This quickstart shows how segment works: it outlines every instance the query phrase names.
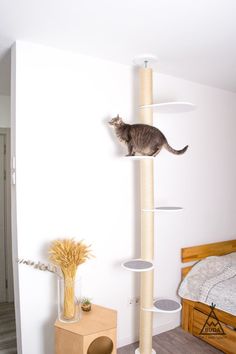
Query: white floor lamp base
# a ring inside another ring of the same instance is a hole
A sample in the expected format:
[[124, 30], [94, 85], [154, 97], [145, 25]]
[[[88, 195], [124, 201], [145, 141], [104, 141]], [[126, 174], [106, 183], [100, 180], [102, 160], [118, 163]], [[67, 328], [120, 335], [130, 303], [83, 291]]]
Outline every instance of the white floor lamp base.
[[[135, 351], [135, 354], [140, 354], [140, 351], [138, 347]], [[152, 353], [150, 354], [156, 354], [156, 352], [153, 348], [152, 350]]]

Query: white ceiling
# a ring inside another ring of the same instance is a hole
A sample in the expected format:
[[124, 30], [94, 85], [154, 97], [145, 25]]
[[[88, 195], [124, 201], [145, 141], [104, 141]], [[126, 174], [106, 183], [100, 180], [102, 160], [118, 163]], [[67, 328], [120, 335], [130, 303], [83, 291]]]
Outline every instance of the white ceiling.
[[143, 53], [153, 53], [159, 57], [158, 71], [194, 81], [236, 92], [236, 0], [19, 0], [0, 0], [0, 93], [9, 94], [10, 59], [9, 48], [16, 39], [39, 43], [95, 56], [126, 64], [131, 64], [133, 57]]

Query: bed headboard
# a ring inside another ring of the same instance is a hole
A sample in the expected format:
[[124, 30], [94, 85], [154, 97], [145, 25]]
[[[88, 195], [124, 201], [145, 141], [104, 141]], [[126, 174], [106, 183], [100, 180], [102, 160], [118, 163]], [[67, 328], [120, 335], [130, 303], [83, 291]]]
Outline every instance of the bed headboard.
[[[209, 256], [218, 256], [227, 254], [232, 252], [236, 252], [236, 240], [228, 240], [230, 241], [226, 241], [195, 246], [181, 249], [181, 259], [183, 263], [195, 261], [198, 261]], [[182, 268], [182, 278], [184, 278], [188, 272], [189, 272], [192, 267], [193, 266], [190, 266]]]

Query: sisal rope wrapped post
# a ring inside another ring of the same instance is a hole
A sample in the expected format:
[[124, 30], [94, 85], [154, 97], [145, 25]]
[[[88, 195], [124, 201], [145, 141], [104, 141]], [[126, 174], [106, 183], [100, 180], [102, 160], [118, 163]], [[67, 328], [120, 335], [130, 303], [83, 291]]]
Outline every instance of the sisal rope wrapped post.
[[[141, 273], [140, 307], [140, 337], [139, 348], [140, 354], [152, 354], [152, 339], [153, 317], [152, 312], [144, 311], [141, 309], [146, 308], [151, 308], [153, 305], [153, 294], [154, 270]], [[146, 209], [153, 210], [154, 206], [153, 159], [145, 159], [140, 161], [140, 194], [141, 198], [140, 202], [141, 210]], [[141, 212], [141, 258], [144, 260], [152, 261], [154, 256], [154, 212]], [[140, 83], [139, 92], [139, 100], [140, 106], [152, 104], [152, 69], [147, 67], [139, 69], [139, 79]], [[140, 123], [153, 125], [153, 115], [152, 108], [140, 109]]]

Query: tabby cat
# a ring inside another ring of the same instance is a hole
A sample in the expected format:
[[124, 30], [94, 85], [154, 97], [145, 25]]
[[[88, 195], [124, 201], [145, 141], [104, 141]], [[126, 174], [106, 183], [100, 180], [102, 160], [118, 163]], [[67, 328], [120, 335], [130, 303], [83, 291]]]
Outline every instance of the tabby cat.
[[137, 153], [143, 155], [152, 156], [156, 156], [164, 146], [171, 153], [179, 155], [184, 153], [187, 150], [188, 146], [187, 144], [183, 149], [179, 150], [175, 150], [168, 144], [167, 140], [161, 131], [155, 127], [145, 124], [126, 124], [119, 115], [108, 122], [112, 125], [119, 140], [127, 144], [128, 150], [128, 156], [133, 156]]

